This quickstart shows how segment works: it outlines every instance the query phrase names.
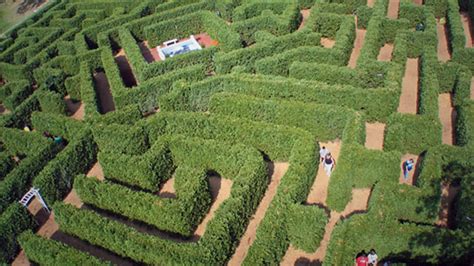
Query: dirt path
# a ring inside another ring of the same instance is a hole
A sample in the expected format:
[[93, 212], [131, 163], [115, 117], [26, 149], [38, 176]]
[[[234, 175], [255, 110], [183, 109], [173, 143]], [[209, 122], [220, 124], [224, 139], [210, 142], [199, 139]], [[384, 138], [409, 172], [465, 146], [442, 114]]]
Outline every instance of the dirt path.
[[155, 62], [156, 61], [160, 61], [161, 59], [159, 56], [157, 51], [156, 48], [150, 48], [148, 44], [148, 41], [144, 41], [140, 43], [139, 42], [139, 46], [143, 56], [145, 60], [149, 63]]
[[457, 186], [453, 186], [449, 184], [442, 184], [441, 187], [442, 194], [441, 197], [440, 205], [440, 209], [437, 222], [435, 223], [439, 226], [444, 227], [449, 227], [452, 219], [452, 213], [451, 211], [452, 203], [459, 192], [461, 187]]
[[120, 72], [124, 85], [129, 88], [134, 87], [138, 85], [137, 80], [133, 72], [131, 65], [130, 65], [127, 57], [124, 50], [120, 49], [118, 53], [114, 56]]
[[197, 240], [205, 233], [208, 222], [213, 218], [215, 213], [223, 202], [230, 197], [233, 182], [229, 179], [227, 179], [215, 176], [211, 176], [209, 179], [209, 183], [211, 190], [212, 200], [212, 204], [210, 209], [208, 213], [204, 218], [197, 228], [194, 234], [193, 238]]
[[387, 13], [387, 17], [391, 19], [397, 19], [398, 17], [398, 13], [400, 4], [400, 0], [390, 0], [389, 3]]
[[[415, 183], [420, 170], [420, 166], [422, 158], [418, 155], [410, 154], [405, 154], [401, 156], [400, 171], [399, 183], [401, 184], [414, 185]], [[404, 162], [408, 160], [409, 159], [413, 159], [414, 161], [414, 166], [412, 170], [408, 172], [408, 177], [405, 181], [403, 170], [404, 164]]]
[[365, 147], [368, 149], [379, 150], [383, 150], [384, 141], [385, 125], [384, 123], [374, 122], [376, 123], [366, 123], [366, 134]]
[[302, 9], [300, 12], [302, 16], [302, 20], [300, 25], [299, 26], [298, 30], [301, 30], [304, 26], [310, 14], [310, 9]]
[[78, 120], [84, 120], [85, 111], [85, 107], [83, 103], [81, 102], [76, 102], [71, 99], [69, 95], [66, 95], [64, 99], [67, 107], [68, 113], [69, 113], [71, 118]]
[[439, 95], [438, 99], [439, 109], [439, 117], [443, 128], [442, 133], [442, 144], [455, 145], [455, 132], [454, 130], [456, 118], [456, 112], [453, 106], [452, 99], [452, 93], [444, 93]]
[[412, 2], [417, 5], [423, 5], [424, 3], [423, 4], [424, 0], [413, 0]]
[[380, 49], [379, 54], [377, 60], [380, 61], [391, 61], [393, 49], [393, 44], [387, 43]]
[[247, 228], [243, 235], [237, 248], [234, 254], [231, 258], [228, 263], [229, 266], [234, 266], [241, 265], [245, 258], [248, 252], [249, 247], [253, 244], [256, 236], [256, 232], [258, 227], [265, 216], [266, 211], [270, 204], [277, 191], [277, 189], [282, 178], [288, 169], [289, 165], [288, 163], [279, 163], [275, 162], [271, 168], [273, 168], [269, 174], [271, 174], [271, 180], [263, 198], [260, 202], [255, 213], [251, 219]]
[[[348, 67], [352, 68], [356, 68], [357, 60], [360, 54], [361, 49], [362, 49], [366, 33], [366, 29], [357, 29], [356, 27], [356, 37], [354, 43], [354, 47], [351, 54], [348, 64]], [[357, 18], [356, 16], [355, 20], [356, 26], [357, 24]]]
[[173, 177], [167, 180], [163, 185], [159, 191], [158, 196], [164, 198], [176, 198], [176, 192], [174, 186], [175, 179], [174, 176]]
[[[325, 174], [323, 163], [320, 163], [315, 180], [311, 188], [306, 201], [309, 204], [315, 204], [326, 205], [327, 193], [330, 178]], [[331, 142], [323, 143], [319, 143], [320, 147], [325, 147], [330, 151], [336, 162], [336, 168], [338, 160], [341, 146], [341, 142], [338, 140]]]
[[94, 79], [96, 90], [97, 97], [98, 99], [100, 104], [99, 109], [100, 109], [102, 114], [104, 114], [115, 110], [115, 106], [113, 98], [107, 78], [106, 74], [103, 72], [98, 72], [94, 74]]
[[447, 30], [446, 23], [442, 24], [441, 24], [439, 19], [437, 19], [437, 33], [438, 43], [437, 48], [438, 60], [445, 62], [450, 61], [451, 57], [449, 50], [448, 40], [447, 35]]
[[374, 5], [376, 0], [367, 0], [367, 6], [372, 8]]
[[194, 36], [196, 40], [203, 48], [207, 48], [220, 45], [218, 44], [220, 43], [216, 40], [212, 39], [210, 35], [208, 33], [204, 32], [194, 35]]
[[291, 265], [321, 265], [324, 259], [330, 239], [333, 230], [338, 221], [342, 218], [346, 218], [358, 212], [363, 212], [367, 210], [369, 198], [372, 190], [366, 187], [365, 189], [352, 189], [352, 199], [346, 206], [343, 212], [339, 213], [335, 211], [331, 211], [329, 221], [326, 225], [325, 229], [325, 233], [318, 249], [314, 253], [310, 254], [297, 249], [291, 245], [288, 249], [280, 265], [284, 266]]
[[405, 72], [404, 77], [402, 83], [402, 90], [399, 103], [398, 112], [403, 113], [413, 114], [417, 114], [418, 106], [418, 99], [419, 77], [419, 58], [414, 59], [409, 57], [407, 60]]
[[460, 12], [461, 20], [463, 25], [464, 31], [464, 33], [466, 37], [466, 43], [465, 47], [468, 48], [472, 48], [474, 44], [474, 27], [473, 23], [472, 23], [469, 15], [468, 12]]
[[320, 44], [325, 48], [332, 48], [335, 44], [335, 40], [330, 39], [328, 38], [322, 37], [320, 41]]
[[474, 99], [474, 75], [471, 79], [470, 93], [470, 97], [473, 101]]
[[103, 170], [99, 162], [96, 162], [93, 166], [89, 171], [87, 174], [87, 177], [96, 177], [98, 180], [103, 181], [105, 179], [104, 176]]

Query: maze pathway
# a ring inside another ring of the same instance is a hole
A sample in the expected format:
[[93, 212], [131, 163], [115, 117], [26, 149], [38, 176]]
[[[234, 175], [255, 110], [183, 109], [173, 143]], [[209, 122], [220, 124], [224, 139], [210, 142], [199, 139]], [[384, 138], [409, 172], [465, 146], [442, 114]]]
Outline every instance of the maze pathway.
[[383, 123], [376, 122], [374, 123], [366, 123], [366, 134], [365, 147], [369, 149], [378, 150], [383, 150], [384, 138], [385, 124]]
[[387, 43], [382, 47], [380, 48], [379, 54], [377, 58], [378, 61], [391, 61], [392, 55], [392, 53], [394, 48], [393, 44]]
[[103, 72], [98, 72], [94, 74], [94, 80], [96, 87], [96, 91], [100, 104], [100, 109], [103, 114], [110, 112], [115, 110], [115, 106], [110, 88], [109, 82], [108, 82], [106, 74]]
[[403, 113], [413, 114], [417, 114], [418, 106], [418, 100], [419, 78], [419, 58], [414, 59], [409, 57], [407, 60], [404, 77], [402, 83], [402, 92], [400, 98], [398, 112]]
[[300, 11], [300, 12], [302, 16], [302, 20], [300, 25], [299, 26], [298, 30], [301, 30], [304, 26], [307, 20], [310, 15], [311, 10], [309, 9], [304, 9]]
[[471, 79], [470, 92], [470, 98], [473, 99], [474, 99], [474, 75]]
[[156, 49], [156, 48], [151, 47], [151, 49], [148, 44], [148, 41], [144, 41], [140, 43], [139, 42], [139, 46], [143, 56], [148, 63], [150, 63], [161, 60]]
[[450, 61], [451, 57], [449, 50], [448, 42], [447, 31], [446, 23], [442, 24], [438, 18], [437, 23], [437, 34], [438, 44], [437, 48], [438, 60], [445, 62]]
[[464, 29], [464, 33], [466, 37], [466, 43], [465, 47], [468, 48], [472, 48], [474, 45], [474, 26], [469, 16], [468, 12], [460, 12], [461, 20]]
[[442, 144], [455, 145], [455, 133], [454, 129], [456, 118], [456, 112], [453, 105], [452, 98], [452, 93], [444, 93], [439, 95], [438, 99], [439, 109], [439, 116], [442, 126]]
[[[348, 65], [351, 68], [355, 68], [357, 63], [357, 60], [360, 54], [361, 49], [362, 49], [366, 33], [366, 30], [364, 29], [356, 29], [356, 37], [354, 43], [354, 47], [351, 54]], [[355, 19], [355, 23], [357, 24], [357, 16]]]
[[68, 95], [64, 97], [68, 111], [71, 115], [70, 117], [76, 120], [84, 120], [85, 111], [85, 107], [83, 103], [81, 102], [73, 102], [69, 95]]
[[441, 189], [442, 193], [441, 196], [440, 209], [437, 222], [435, 223], [439, 226], [444, 227], [448, 227], [450, 226], [449, 221], [451, 220], [450, 217], [452, 214], [451, 210], [453, 202], [460, 190], [460, 186], [454, 186], [450, 184], [442, 184]]
[[397, 19], [398, 17], [398, 13], [400, 4], [400, 0], [391, 0], [387, 2], [389, 2], [387, 14], [387, 17], [391, 19]]
[[115, 60], [119, 68], [121, 76], [125, 86], [129, 88], [133, 87], [138, 85], [137, 80], [134, 74], [131, 66], [126, 55], [124, 50], [120, 49], [118, 53], [115, 56]]
[[289, 165], [290, 164], [282, 162], [272, 163], [271, 170], [271, 180], [266, 192], [263, 198], [260, 202], [255, 213], [251, 219], [244, 234], [241, 238], [240, 242], [235, 252], [231, 258], [228, 263], [229, 266], [236, 266], [241, 265], [247, 254], [249, 248], [255, 240], [257, 228], [265, 216], [266, 211], [270, 204], [277, 191], [281, 179], [284, 175], [288, 169]]
[[[418, 175], [420, 170], [420, 166], [422, 158], [420, 155], [409, 154], [405, 154], [401, 156], [400, 167], [400, 172], [399, 183], [402, 184], [413, 185], [416, 183], [416, 179]], [[403, 172], [403, 162], [404, 162], [409, 159], [413, 159], [415, 164], [413, 169], [408, 173], [408, 178], [405, 180]]]

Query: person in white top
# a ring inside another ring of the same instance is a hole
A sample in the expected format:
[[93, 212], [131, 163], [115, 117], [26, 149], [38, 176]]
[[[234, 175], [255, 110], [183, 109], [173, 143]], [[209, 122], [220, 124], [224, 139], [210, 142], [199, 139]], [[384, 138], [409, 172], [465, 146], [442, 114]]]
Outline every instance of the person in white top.
[[376, 266], [377, 265], [378, 257], [374, 249], [371, 249], [368, 255], [368, 264], [374, 266]]
[[328, 148], [327, 150], [325, 146], [323, 146], [320, 150], [319, 152], [320, 156], [321, 162], [323, 162], [326, 156], [329, 152]]
[[325, 157], [324, 160], [324, 168], [328, 177], [330, 177], [332, 170], [333, 169], [335, 165], [335, 161], [330, 152], [328, 152]]

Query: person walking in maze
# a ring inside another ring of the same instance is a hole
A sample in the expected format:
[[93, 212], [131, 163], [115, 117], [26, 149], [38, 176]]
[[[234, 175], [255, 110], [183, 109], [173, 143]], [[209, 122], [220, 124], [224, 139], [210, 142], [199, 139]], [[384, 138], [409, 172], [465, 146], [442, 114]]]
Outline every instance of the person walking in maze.
[[409, 159], [405, 161], [402, 166], [403, 170], [404, 177], [405, 181], [408, 179], [408, 175], [411, 170], [413, 169], [414, 165], [414, 161], [413, 159]]
[[330, 151], [328, 149], [327, 150], [325, 146], [322, 146], [322, 147], [319, 152], [320, 156], [321, 163], [322, 162], [323, 162], [326, 156]]
[[376, 266], [377, 265], [378, 257], [374, 249], [371, 249], [367, 257], [368, 257], [368, 265], [372, 266]]
[[324, 168], [326, 173], [329, 178], [333, 169], [335, 165], [335, 161], [330, 152], [328, 152], [325, 157], [324, 160]]
[[357, 266], [367, 266], [368, 264], [368, 260], [367, 255], [365, 251], [366, 250], [362, 250], [361, 252], [356, 255], [355, 264]]

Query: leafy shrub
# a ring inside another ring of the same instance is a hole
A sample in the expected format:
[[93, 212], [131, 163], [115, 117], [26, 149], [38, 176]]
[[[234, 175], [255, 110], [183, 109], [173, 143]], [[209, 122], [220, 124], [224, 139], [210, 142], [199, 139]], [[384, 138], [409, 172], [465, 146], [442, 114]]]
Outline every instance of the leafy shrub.
[[290, 207], [289, 211], [290, 213], [287, 219], [287, 230], [290, 241], [295, 247], [308, 253], [315, 252], [319, 244], [323, 237], [325, 228], [324, 226], [327, 222], [328, 219], [326, 213], [321, 209], [315, 206], [306, 206], [295, 204]]

